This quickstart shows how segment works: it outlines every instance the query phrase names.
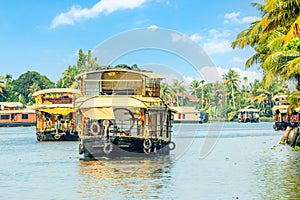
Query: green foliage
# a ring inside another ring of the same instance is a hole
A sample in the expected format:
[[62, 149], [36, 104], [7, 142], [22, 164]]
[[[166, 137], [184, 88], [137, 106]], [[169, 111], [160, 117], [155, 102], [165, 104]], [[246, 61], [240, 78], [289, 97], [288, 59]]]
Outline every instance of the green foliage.
[[237, 35], [236, 39], [232, 43], [232, 48], [244, 48], [248, 46], [252, 47], [255, 51], [254, 55], [247, 60], [246, 67], [252, 66], [259, 63], [264, 72], [264, 81], [265, 85], [270, 85], [280, 78], [286, 80], [295, 80], [297, 83], [297, 89], [300, 89], [300, 42], [299, 38], [300, 34], [299, 30], [300, 14], [300, 1], [292, 0], [288, 1], [284, 0], [266, 0], [263, 4], [253, 3], [261, 13], [262, 18], [259, 20], [253, 23], [246, 29]]
[[[204, 80], [195, 80], [191, 82], [188, 90], [183, 83], [178, 80], [173, 80], [172, 84], [162, 83], [161, 86], [161, 98], [170, 104], [178, 106], [193, 106], [197, 109], [201, 109], [203, 112], [208, 113], [211, 119], [225, 119], [230, 121], [236, 119], [238, 110], [247, 106], [252, 106], [260, 110], [260, 116], [264, 119], [269, 120], [272, 115], [272, 111], [273, 103], [272, 99], [275, 95], [286, 94], [290, 93], [283, 79], [276, 82], [269, 86], [265, 86], [262, 81], [256, 80], [249, 83], [247, 77], [243, 77], [244, 83], [240, 83], [240, 75], [234, 70], [230, 69], [227, 74], [223, 74], [223, 82], [208, 83], [206, 84]], [[198, 102], [195, 103], [190, 101], [187, 97], [188, 95], [192, 95], [198, 98]]]
[[284, 50], [287, 51], [291, 50], [295, 50], [300, 52], [300, 37], [296, 37], [298, 38], [295, 38], [290, 41], [284, 46]]
[[32, 94], [37, 91], [42, 89], [53, 88], [55, 85], [50, 79], [45, 76], [41, 75], [37, 72], [33, 71], [29, 71], [19, 76], [19, 78], [11, 82], [12, 88], [12, 93], [10, 99], [12, 101], [19, 101], [25, 104], [32, 104], [33, 102]]

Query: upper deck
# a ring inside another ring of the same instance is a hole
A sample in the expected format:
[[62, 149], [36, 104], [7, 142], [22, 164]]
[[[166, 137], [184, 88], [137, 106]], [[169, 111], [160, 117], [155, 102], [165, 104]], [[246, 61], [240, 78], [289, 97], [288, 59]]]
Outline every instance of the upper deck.
[[49, 89], [46, 89], [38, 91], [33, 94], [34, 99], [35, 97], [36, 103], [37, 105], [48, 104], [71, 104], [73, 103], [75, 99], [75, 95], [79, 95], [80, 93], [80, 91], [75, 89], [63, 88], [53, 88]]
[[101, 70], [90, 72], [84, 73], [77, 76], [76, 79], [79, 84], [81, 95], [86, 96], [112, 95], [138, 95], [146, 97], [160, 97], [160, 82], [163, 78], [162, 76], [149, 72], [144, 72], [128, 70], [118, 69], [108, 69], [106, 70]]

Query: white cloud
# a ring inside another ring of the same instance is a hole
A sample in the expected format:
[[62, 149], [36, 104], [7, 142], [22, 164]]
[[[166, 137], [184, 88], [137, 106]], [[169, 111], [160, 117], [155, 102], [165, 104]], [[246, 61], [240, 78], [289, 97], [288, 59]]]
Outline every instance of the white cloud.
[[124, 1], [116, 0], [102, 0], [97, 3], [91, 8], [82, 8], [79, 6], [73, 6], [68, 12], [62, 13], [56, 16], [52, 21], [51, 28], [55, 28], [59, 26], [66, 25], [72, 25], [76, 22], [82, 20], [84, 20], [94, 18], [98, 16], [102, 13], [109, 14], [111, 13], [119, 10], [132, 9], [140, 7], [147, 1], [145, 0], [128, 0]]
[[180, 34], [174, 33], [173, 34], [172, 32], [171, 37], [172, 42], [176, 42], [181, 41], [185, 42], [192, 43], [192, 41], [188, 36]]
[[242, 18], [241, 22], [242, 21], [244, 23], [250, 23], [260, 20], [261, 18], [254, 16], [250, 16]]
[[215, 39], [224, 38], [228, 37], [232, 35], [232, 31], [230, 30], [223, 29], [219, 30], [215, 29], [211, 29], [207, 32], [209, 32], [211, 37]]
[[241, 18], [239, 18], [240, 16], [240, 12], [231, 12], [233, 13], [228, 13], [224, 15], [224, 22], [225, 24], [234, 23], [240, 23], [238, 24], [245, 23], [251, 23], [260, 19], [259, 17], [253, 16], [249, 16]]
[[224, 40], [217, 40], [211, 41], [209, 42], [204, 44], [203, 47], [204, 51], [209, 55], [220, 53], [227, 53], [232, 51], [231, 44], [232, 43], [228, 40], [222, 39]]
[[196, 42], [197, 42], [203, 38], [203, 37], [196, 33], [190, 36], [191, 41], [192, 40]]
[[159, 27], [155, 25], [152, 25], [148, 27], [148, 29], [155, 30]]
[[240, 12], [231, 12], [233, 13], [228, 13], [224, 15], [225, 18], [230, 19], [236, 19], [240, 14]]
[[196, 79], [190, 76], [183, 76], [184, 82], [185, 85], [188, 86], [194, 81], [192, 80], [194, 80]]

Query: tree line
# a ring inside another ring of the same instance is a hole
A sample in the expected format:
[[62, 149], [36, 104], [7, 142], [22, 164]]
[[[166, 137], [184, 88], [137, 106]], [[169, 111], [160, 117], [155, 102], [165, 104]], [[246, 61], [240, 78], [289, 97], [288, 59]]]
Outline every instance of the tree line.
[[[271, 99], [276, 95], [282, 95], [289, 94], [288, 85], [281, 79], [269, 86], [265, 86], [262, 80], [257, 79], [252, 82], [248, 82], [248, 78], [246, 77], [241, 78], [239, 74], [231, 68], [228, 72], [222, 75], [222, 82], [207, 83], [203, 80], [194, 80], [187, 86], [183, 81], [175, 80], [171, 84], [163, 83], [161, 85], [161, 97], [170, 104], [176, 106], [193, 106], [197, 109], [201, 110], [209, 115], [211, 119], [219, 119], [234, 120], [237, 116], [238, 110], [247, 106], [252, 106], [260, 110], [261, 117], [272, 117], [272, 108], [274, 103]], [[196, 101], [190, 99], [191, 95], [197, 98]]]

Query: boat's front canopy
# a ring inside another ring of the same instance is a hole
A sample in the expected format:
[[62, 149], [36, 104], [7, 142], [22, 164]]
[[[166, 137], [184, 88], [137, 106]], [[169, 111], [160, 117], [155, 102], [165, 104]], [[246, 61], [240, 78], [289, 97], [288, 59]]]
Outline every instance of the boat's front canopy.
[[140, 108], [147, 109], [160, 109], [158, 110], [166, 109], [166, 106], [160, 98], [145, 97], [123, 96], [94, 96], [90, 97], [86, 96], [84, 97], [80, 97], [76, 100], [75, 105], [76, 109], [80, 110], [83, 115], [91, 119], [115, 119], [114, 109], [119, 108], [126, 108], [130, 109], [134, 108], [138, 109]]
[[34, 109], [39, 112], [43, 112], [48, 113], [52, 115], [61, 115], [66, 116], [70, 114], [71, 113], [75, 112], [75, 109], [73, 108], [73, 104], [45, 104], [41, 105], [38, 105], [34, 106]]

